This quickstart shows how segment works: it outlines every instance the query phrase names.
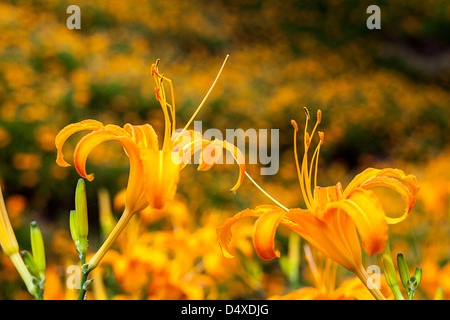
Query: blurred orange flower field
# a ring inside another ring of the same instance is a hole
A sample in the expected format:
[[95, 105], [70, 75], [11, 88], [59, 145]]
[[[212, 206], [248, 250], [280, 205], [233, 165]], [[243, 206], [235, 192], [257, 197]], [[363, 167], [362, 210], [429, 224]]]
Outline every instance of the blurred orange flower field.
[[[450, 3], [443, 1], [378, 1], [381, 29], [369, 29], [367, 3], [353, 0], [287, 1], [116, 1], [5, 0], [0, 3], [0, 297], [4, 300], [299, 300], [367, 300], [378, 299], [450, 300], [450, 81]], [[68, 28], [69, 5], [79, 7], [81, 28]], [[185, 162], [174, 163], [175, 156]]]

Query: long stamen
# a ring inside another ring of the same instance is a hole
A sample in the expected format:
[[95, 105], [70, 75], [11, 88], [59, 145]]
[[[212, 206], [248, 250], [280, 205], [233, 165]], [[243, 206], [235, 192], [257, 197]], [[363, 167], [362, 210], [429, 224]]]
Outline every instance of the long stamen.
[[309, 181], [311, 181], [311, 178], [313, 170], [313, 165], [314, 167], [314, 181], [313, 188], [314, 192], [317, 188], [318, 163], [321, 145], [323, 144], [324, 137], [324, 133], [319, 131], [320, 142], [316, 148], [312, 158], [311, 161], [309, 172]]
[[321, 123], [322, 115], [321, 109], [317, 111], [317, 120], [315, 125], [310, 135], [308, 134], [307, 129], [308, 123], [310, 116], [308, 109], [305, 106], [304, 110], [306, 115], [306, 119], [304, 135], [304, 144], [305, 148], [300, 176], [299, 178], [301, 186], [303, 185], [302, 193], [304, 193], [304, 197], [309, 203], [308, 209], [312, 209], [312, 204], [314, 204], [314, 197], [311, 188], [311, 182], [313, 165], [315, 164], [316, 172], [315, 170], [314, 185], [314, 190], [316, 189], [317, 183], [317, 179], [318, 155], [320, 150], [320, 146], [322, 143], [323, 133], [320, 133], [321, 138], [321, 142], [318, 147], [315, 151], [312, 158], [310, 168], [308, 172], [308, 160], [307, 156], [311, 142], [311, 138], [313, 137], [318, 126]]
[[311, 183], [310, 176], [308, 173], [308, 168], [307, 151], [309, 150], [305, 150], [304, 157], [302, 163], [302, 175], [305, 191], [306, 191], [306, 195], [311, 206], [311, 208], [314, 202], [314, 198], [311, 189]]
[[317, 118], [316, 123], [311, 133], [311, 138], [313, 137], [318, 126], [321, 122], [322, 117], [322, 113], [320, 109], [317, 112]]
[[[313, 156], [311, 160], [309, 171], [309, 181], [311, 181], [312, 174], [313, 172], [313, 168], [317, 168], [318, 157], [320, 149], [320, 142], [319, 144], [316, 148], [313, 154]], [[315, 190], [317, 185], [316, 183], [317, 179], [317, 169], [315, 170], [314, 183], [314, 189], [312, 190]]]
[[[308, 109], [305, 106], [304, 109], [306, 116], [305, 126], [304, 133], [304, 153], [302, 161], [301, 178], [301, 182], [304, 186], [304, 190], [309, 203], [308, 209], [312, 210], [314, 199], [313, 195], [311, 191], [311, 186], [310, 177], [308, 173], [308, 153], [311, 141], [312, 135], [310, 136], [307, 131], [308, 123], [310, 118], [310, 114]], [[313, 135], [317, 126], [317, 122], [312, 133]]]
[[317, 186], [317, 180], [318, 166], [318, 162], [319, 158], [320, 148], [323, 143], [324, 139], [324, 133], [319, 131], [320, 142], [317, 148], [317, 156], [315, 165], [315, 169], [314, 186], [314, 190], [316, 190]]
[[301, 172], [298, 159], [297, 144], [297, 136], [298, 128], [297, 124], [295, 120], [291, 120], [291, 123], [294, 128], [294, 152], [296, 168], [299, 182], [303, 198], [308, 209], [311, 210], [312, 208], [305, 190], [303, 175], [303, 168]]
[[256, 187], [265, 195], [276, 204], [286, 211], [289, 211], [289, 209], [283, 205], [267, 193], [263, 188], [259, 186], [249, 174], [245, 170], [245, 174]]
[[[176, 130], [175, 129], [175, 95], [173, 89], [172, 80], [159, 73], [158, 67], [160, 59], [159, 59], [155, 61], [157, 62], [152, 66], [152, 75], [155, 80], [157, 88], [161, 86], [163, 96], [167, 106], [169, 107], [172, 118], [172, 131]], [[162, 80], [167, 80], [165, 81], [169, 82], [171, 99], [172, 104], [168, 104], [166, 100], [166, 96], [163, 85]], [[160, 79], [159, 86], [158, 85], [158, 80], [156, 79]]]
[[183, 129], [177, 137], [177, 138], [181, 136], [184, 132], [190, 125], [203, 106], [211, 92], [215, 85], [228, 59], [229, 55], [227, 55], [215, 79], [213, 83], [207, 93], [198, 107], [192, 116]]
[[304, 131], [304, 145], [305, 153], [306, 153], [309, 147], [310, 143], [310, 137], [307, 131], [308, 124], [310, 116], [308, 109], [305, 107], [304, 106], [304, 110], [306, 114], [306, 121]]

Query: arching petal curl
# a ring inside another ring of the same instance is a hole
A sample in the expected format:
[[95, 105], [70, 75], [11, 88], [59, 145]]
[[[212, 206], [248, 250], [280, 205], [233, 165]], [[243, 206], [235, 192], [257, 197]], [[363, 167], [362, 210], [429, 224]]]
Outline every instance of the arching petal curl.
[[96, 130], [104, 128], [104, 126], [101, 122], [94, 120], [86, 120], [68, 125], [61, 130], [58, 134], [55, 139], [55, 143], [57, 150], [57, 157], [56, 162], [59, 166], [66, 167], [71, 165], [65, 161], [62, 151], [63, 146], [66, 140], [72, 135], [80, 131], [87, 130]]
[[387, 168], [381, 170], [372, 168], [368, 168], [354, 178], [344, 191], [343, 198], [347, 198], [359, 188], [366, 189], [374, 187], [388, 187], [398, 192], [402, 197], [405, 203], [405, 209], [403, 215], [397, 218], [386, 217], [387, 222], [390, 224], [395, 224], [404, 220], [407, 216], [415, 204], [419, 188], [416, 177], [413, 175], [406, 175], [402, 170], [398, 169]]
[[281, 219], [285, 212], [284, 210], [278, 207], [273, 207], [259, 217], [254, 226], [253, 241], [254, 246], [257, 253], [262, 259], [269, 260], [277, 257], [278, 259], [280, 256], [280, 251], [275, 249], [275, 234]]

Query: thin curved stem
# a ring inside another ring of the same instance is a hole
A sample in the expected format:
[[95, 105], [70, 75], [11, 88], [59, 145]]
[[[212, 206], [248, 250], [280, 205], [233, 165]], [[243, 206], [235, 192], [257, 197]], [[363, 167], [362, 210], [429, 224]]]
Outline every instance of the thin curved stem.
[[283, 205], [266, 192], [263, 188], [258, 185], [247, 172], [246, 170], [245, 173], [245, 174], [252, 183], [265, 195], [276, 204], [280, 207], [286, 211], [289, 211], [289, 209]]
[[100, 261], [101, 260], [120, 234], [127, 224], [133, 215], [131, 214], [125, 209], [121, 217], [105, 241], [100, 248], [88, 263], [88, 272], [89, 272], [96, 268]]

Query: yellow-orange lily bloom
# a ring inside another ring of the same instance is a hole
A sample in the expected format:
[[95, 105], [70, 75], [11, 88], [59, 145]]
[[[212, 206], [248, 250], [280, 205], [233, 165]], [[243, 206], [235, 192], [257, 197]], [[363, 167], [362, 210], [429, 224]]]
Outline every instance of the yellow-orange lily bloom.
[[[216, 140], [212, 141], [204, 140], [201, 133], [186, 129], [202, 106], [218, 78], [225, 64], [225, 60], [213, 84], [202, 102], [190, 120], [181, 132], [175, 132], [175, 106], [172, 82], [158, 71], [159, 59], [151, 68], [151, 72], [156, 84], [155, 90], [156, 98], [163, 110], [165, 125], [162, 147], [160, 150], [158, 138], [152, 126], [148, 124], [140, 125], [127, 124], [122, 128], [116, 125], [105, 125], [95, 120], [86, 120], [66, 126], [60, 131], [55, 140], [57, 151], [57, 164], [64, 167], [71, 165], [64, 160], [62, 151], [63, 145], [70, 136], [79, 131], [88, 130], [93, 131], [81, 139], [74, 150], [74, 160], [75, 168], [82, 177], [90, 181], [94, 178], [93, 174], [87, 174], [85, 166], [87, 158], [92, 149], [103, 142], [111, 140], [118, 141], [123, 147], [130, 161], [130, 169], [126, 197], [125, 210], [120, 220], [104, 244], [105, 248], [110, 246], [132, 215], [148, 207], [156, 210], [163, 209], [170, 200], [174, 197], [179, 179], [179, 171], [187, 165], [187, 160], [196, 152], [202, 150], [200, 164], [197, 170], [208, 170], [216, 162], [218, 153], [215, 148], [224, 148], [233, 154], [239, 165], [239, 179], [231, 190], [235, 192], [242, 182], [245, 174], [244, 156], [235, 146], [225, 141]], [[171, 92], [171, 104], [167, 100], [163, 81], [168, 81]], [[106, 250], [101, 249], [99, 255], [94, 256], [90, 263], [94, 268]], [[204, 152], [209, 147], [210, 152]]]
[[[297, 155], [296, 138], [298, 128], [296, 122], [292, 121], [295, 130], [294, 135], [294, 151], [301, 190], [307, 209], [290, 209], [269, 205], [258, 206], [254, 209], [247, 209], [224, 221], [218, 229], [218, 241], [225, 256], [233, 257], [228, 248], [228, 244], [231, 238], [231, 228], [234, 223], [246, 217], [258, 217], [254, 227], [253, 242], [256, 251], [261, 258], [270, 259], [281, 256], [279, 251], [275, 249], [274, 240], [277, 227], [280, 223], [298, 234], [331, 259], [353, 272], [363, 280], [367, 281], [367, 274], [362, 265], [361, 245], [369, 255], [382, 252], [388, 236], [388, 224], [393, 224], [404, 220], [414, 205], [419, 188], [415, 176], [406, 174], [398, 169], [377, 169], [369, 168], [356, 176], [344, 191], [340, 183], [330, 187], [322, 188], [317, 186], [317, 171], [320, 148], [324, 140], [324, 134], [319, 132], [320, 141], [312, 157], [311, 165], [308, 166], [307, 154], [315, 131], [321, 120], [322, 115], [320, 109], [317, 114], [317, 121], [311, 135], [307, 132], [309, 113], [305, 107], [307, 117], [304, 136], [304, 155], [300, 169]], [[377, 186], [388, 187], [398, 192], [404, 199], [406, 206], [404, 213], [398, 218], [387, 217], [377, 196], [369, 189]], [[379, 298], [383, 298], [378, 292], [371, 292]]]
[[1, 186], [0, 188], [0, 246], [4, 252], [11, 260], [13, 264], [22, 278], [30, 294], [37, 297], [38, 289], [33, 281], [33, 277], [25, 264], [19, 251], [19, 246], [7, 212], [6, 207], [3, 196]]

